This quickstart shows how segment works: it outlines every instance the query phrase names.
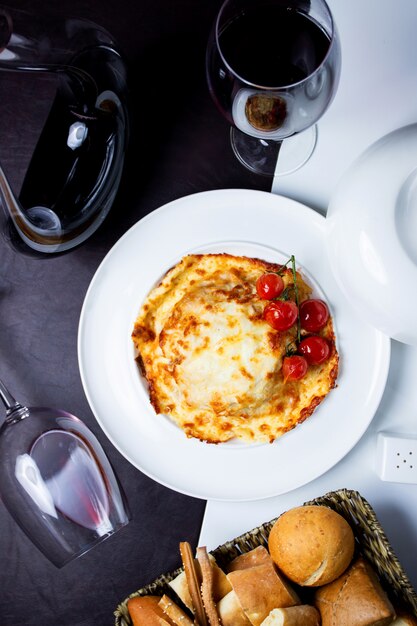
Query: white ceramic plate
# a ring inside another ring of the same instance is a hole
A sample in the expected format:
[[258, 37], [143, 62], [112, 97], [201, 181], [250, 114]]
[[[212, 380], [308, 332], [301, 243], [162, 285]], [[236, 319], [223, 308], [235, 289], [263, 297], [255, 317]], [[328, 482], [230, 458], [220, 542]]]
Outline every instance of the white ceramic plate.
[[[206, 499], [229, 500], [256, 500], [284, 493], [311, 481], [335, 465], [358, 441], [374, 416], [385, 386], [389, 366], [390, 342], [384, 335], [359, 318], [336, 284], [326, 258], [324, 241], [326, 220], [314, 211], [292, 200], [265, 192], [242, 190], [222, 190], [195, 194], [172, 202], [151, 213], [131, 228], [110, 251], [98, 269], [87, 292], [80, 319], [78, 345], [80, 373], [88, 400], [100, 426], [119, 451], [137, 468], [160, 483], [185, 494]], [[152, 287], [183, 255], [196, 250], [210, 252], [222, 251], [279, 261], [293, 254], [331, 307], [334, 317], [340, 355], [340, 372], [337, 386], [307, 421], [272, 444], [253, 445], [229, 444], [210, 445], [187, 437], [167, 417], [155, 415], [136, 365], [130, 335], [142, 301]]]

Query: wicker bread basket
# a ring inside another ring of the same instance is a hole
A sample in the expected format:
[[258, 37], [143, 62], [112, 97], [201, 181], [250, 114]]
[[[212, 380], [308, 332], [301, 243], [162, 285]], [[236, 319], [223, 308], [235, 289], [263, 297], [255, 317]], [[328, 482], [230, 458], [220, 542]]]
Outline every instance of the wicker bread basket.
[[[380, 525], [373, 510], [369, 504], [358, 492], [349, 490], [339, 490], [320, 497], [304, 504], [322, 505], [327, 506], [342, 515], [350, 524], [355, 536], [359, 552], [370, 561], [377, 572], [383, 585], [388, 593], [392, 601], [398, 602], [417, 617], [417, 596], [390, 545], [383, 530]], [[270, 530], [276, 519], [274, 519], [220, 546], [211, 552], [220, 567], [225, 567], [227, 563], [240, 554], [248, 551], [260, 545], [266, 546]], [[118, 606], [115, 612], [115, 626], [132, 626], [127, 607], [127, 601], [132, 597], [147, 595], [161, 595], [165, 592], [172, 596], [172, 589], [168, 586], [169, 582], [181, 572], [182, 567], [172, 572], [161, 575], [151, 583], [139, 590], [133, 593]]]

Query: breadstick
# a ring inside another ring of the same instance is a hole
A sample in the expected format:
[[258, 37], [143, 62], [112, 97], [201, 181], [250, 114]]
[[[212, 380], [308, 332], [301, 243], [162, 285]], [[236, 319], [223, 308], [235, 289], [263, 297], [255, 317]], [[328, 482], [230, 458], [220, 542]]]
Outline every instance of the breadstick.
[[204, 607], [210, 626], [220, 626], [220, 621], [216, 605], [213, 599], [213, 573], [212, 566], [208, 557], [206, 547], [197, 547], [197, 558], [200, 565], [202, 576], [201, 593]]
[[198, 626], [209, 626], [207, 620], [200, 592], [200, 582], [195, 568], [193, 556], [189, 542], [180, 542], [180, 553], [183, 564], [187, 582]]

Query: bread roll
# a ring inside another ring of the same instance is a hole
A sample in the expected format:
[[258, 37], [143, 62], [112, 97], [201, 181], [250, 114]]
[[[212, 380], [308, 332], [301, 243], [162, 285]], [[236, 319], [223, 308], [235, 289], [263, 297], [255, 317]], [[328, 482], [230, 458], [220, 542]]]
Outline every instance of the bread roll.
[[127, 605], [132, 622], [134, 626], [175, 626], [171, 620], [163, 611], [159, 604], [161, 598], [158, 596], [145, 596], [141, 597], [136, 597], [128, 600]]
[[268, 542], [270, 555], [280, 570], [291, 580], [302, 586], [319, 586], [330, 582], [340, 576], [350, 564], [354, 553], [354, 537], [353, 532], [346, 520], [336, 512], [326, 507], [313, 505], [296, 507], [281, 515], [272, 527]]
[[314, 607], [307, 605], [302, 605], [298, 606], [273, 609], [260, 626], [320, 626], [320, 614]]
[[358, 558], [345, 573], [336, 580], [316, 590], [315, 595], [315, 604], [320, 612], [323, 626], [386, 626], [392, 623], [395, 617], [395, 611], [387, 596], [383, 590], [375, 573], [371, 567], [363, 558]]
[[259, 626], [273, 608], [293, 606], [300, 603], [298, 596], [295, 592], [277, 572], [271, 559], [257, 566], [230, 572], [227, 576], [231, 584], [241, 606], [246, 616], [254, 626]]

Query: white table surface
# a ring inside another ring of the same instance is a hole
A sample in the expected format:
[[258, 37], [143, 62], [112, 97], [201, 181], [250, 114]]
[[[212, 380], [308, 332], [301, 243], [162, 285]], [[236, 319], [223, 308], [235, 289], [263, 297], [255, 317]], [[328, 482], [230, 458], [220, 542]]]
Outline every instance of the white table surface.
[[[342, 72], [338, 91], [332, 104], [318, 125], [319, 136], [315, 152], [306, 165], [291, 175], [274, 178], [272, 192], [293, 198], [325, 214], [328, 203], [340, 177], [363, 150], [386, 133], [417, 121], [417, 1], [410, 0], [328, 0], [338, 27], [342, 50]], [[345, 488], [359, 491], [372, 506], [413, 585], [417, 590], [417, 485], [386, 482], [380, 480], [376, 466], [377, 432], [384, 431], [417, 436], [417, 348], [392, 341], [391, 365], [385, 392], [375, 416], [362, 439], [336, 466], [319, 478], [287, 494], [253, 502], [234, 502], [208, 501], [199, 542], [211, 549], [275, 517], [287, 509], [334, 490]]]

